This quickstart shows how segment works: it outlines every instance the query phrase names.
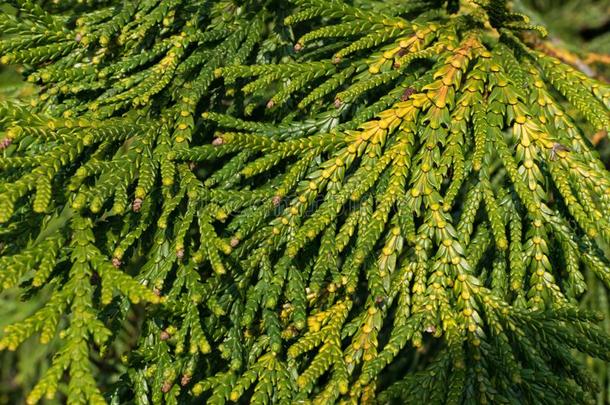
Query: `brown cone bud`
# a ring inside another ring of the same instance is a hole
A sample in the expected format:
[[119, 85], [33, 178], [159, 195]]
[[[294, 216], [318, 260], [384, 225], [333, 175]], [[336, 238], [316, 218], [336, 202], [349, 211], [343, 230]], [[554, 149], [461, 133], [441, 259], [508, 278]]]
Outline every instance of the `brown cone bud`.
[[139, 212], [141, 208], [143, 201], [141, 198], [135, 198], [132, 204], [132, 208], [133, 212]]
[[401, 97], [401, 101], [405, 101], [409, 100], [412, 95], [417, 91], [409, 86], [403, 93]]
[[6, 149], [7, 147], [11, 145], [12, 141], [13, 140], [7, 137], [1, 140], [0, 141], [0, 150]]
[[187, 386], [191, 379], [191, 376], [186, 374], [182, 376], [180, 383], [183, 386]]

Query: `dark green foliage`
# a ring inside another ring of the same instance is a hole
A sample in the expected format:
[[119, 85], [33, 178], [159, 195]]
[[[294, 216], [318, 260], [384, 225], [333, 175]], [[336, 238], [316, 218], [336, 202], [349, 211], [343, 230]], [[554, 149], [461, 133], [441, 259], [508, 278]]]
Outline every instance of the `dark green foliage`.
[[[0, 347], [13, 350], [33, 335], [56, 348], [51, 364], [26, 399], [31, 404], [60, 390], [69, 403], [221, 403], [236, 401], [259, 403], [590, 403], [599, 387], [579, 361], [577, 352], [610, 361], [610, 339], [599, 325], [600, 315], [579, 309], [579, 301], [594, 278], [610, 287], [610, 176], [582, 129], [609, 129], [610, 88], [546, 53], [539, 37], [547, 32], [499, 0], [451, 1], [343, 1], [334, 0], [250, 1], [145, 0], [132, 2], [10, 2], [19, 13], [0, 16], [2, 63], [21, 64], [28, 80], [39, 85], [34, 96], [0, 104], [3, 157], [0, 161], [0, 288], [44, 297], [44, 304], [28, 317], [6, 327]], [[127, 350], [117, 349], [118, 329], [135, 326], [140, 336]]]

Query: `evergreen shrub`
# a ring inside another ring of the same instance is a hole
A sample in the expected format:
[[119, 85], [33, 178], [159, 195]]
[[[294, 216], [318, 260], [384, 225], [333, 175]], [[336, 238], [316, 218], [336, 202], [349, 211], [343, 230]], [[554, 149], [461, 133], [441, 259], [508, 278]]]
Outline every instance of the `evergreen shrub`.
[[610, 286], [610, 175], [588, 137], [610, 126], [610, 88], [550, 54], [545, 29], [512, 10], [505, 0], [227, 0], [49, 1], [13, 0], [0, 18], [0, 62], [20, 66], [36, 93], [0, 104], [0, 289], [20, 293], [22, 307], [39, 298], [41, 305], [3, 330], [0, 348], [13, 351], [32, 338], [51, 348], [52, 360], [26, 398], [29, 404], [58, 397], [71, 404], [292, 403], [589, 403], [599, 388], [577, 353], [610, 361], [610, 338], [598, 324], [601, 315], [578, 306], [591, 278]]

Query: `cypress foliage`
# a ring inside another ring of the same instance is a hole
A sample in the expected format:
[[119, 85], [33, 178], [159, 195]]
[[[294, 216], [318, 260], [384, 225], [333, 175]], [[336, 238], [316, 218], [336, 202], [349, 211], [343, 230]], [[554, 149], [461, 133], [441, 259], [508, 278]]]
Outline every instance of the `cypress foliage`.
[[[22, 65], [28, 81], [38, 84], [35, 96], [0, 104], [0, 242], [0, 288], [45, 298], [44, 304], [30, 316], [6, 327], [0, 339], [0, 348], [14, 350], [34, 335], [44, 345], [59, 337], [52, 361], [27, 398], [28, 404], [55, 397], [59, 389], [69, 403], [371, 403], [590, 403], [599, 387], [580, 361], [578, 352], [610, 361], [610, 338], [598, 325], [601, 315], [579, 309], [579, 300], [593, 277], [610, 287], [610, 175], [587, 137], [589, 131], [610, 128], [610, 88], [548, 54], [543, 29], [509, 8], [505, 0], [354, 0], [173, 0], [40, 2], [17, 0], [9, 2], [17, 12], [0, 15], [0, 62]], [[134, 312], [141, 313], [137, 339], [120, 360], [106, 355]], [[104, 364], [120, 377], [111, 387], [103, 377]]]

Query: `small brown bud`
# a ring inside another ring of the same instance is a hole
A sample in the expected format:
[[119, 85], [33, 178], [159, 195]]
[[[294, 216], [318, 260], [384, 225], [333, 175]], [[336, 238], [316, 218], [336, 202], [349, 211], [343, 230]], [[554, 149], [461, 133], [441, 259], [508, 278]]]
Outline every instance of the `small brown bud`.
[[161, 292], [159, 288], [155, 287], [153, 289], [153, 293], [157, 296], [161, 296]]
[[182, 377], [180, 382], [181, 386], [185, 386], [189, 384], [190, 381], [192, 376], [185, 374]]
[[341, 62], [341, 58], [337, 56], [333, 56], [332, 61], [333, 64], [339, 64]]
[[141, 198], [135, 198], [132, 204], [132, 208], [133, 212], [139, 212], [141, 208], [143, 201]]
[[169, 392], [173, 384], [169, 381], [165, 381], [163, 384], [161, 389], [163, 393], [165, 393]]
[[112, 264], [115, 268], [119, 268], [120, 267], [122, 263], [121, 260], [116, 257], [113, 257], [112, 260]]
[[300, 43], [296, 43], [294, 46], [294, 51], [297, 52], [301, 51], [303, 49], [303, 45]]
[[160, 334], [160, 338], [162, 341], [166, 341], [166, 340], [170, 339], [171, 335], [165, 330], [163, 330]]
[[0, 141], [0, 150], [6, 149], [7, 147], [11, 145], [12, 141], [12, 139], [7, 137], [1, 140]]
[[272, 202], [275, 207], [278, 207], [280, 204], [282, 200], [282, 197], [277, 195], [272, 198]]
[[218, 137], [216, 138], [214, 138], [213, 142], [212, 140], [212, 145], [216, 146], [220, 146], [220, 145], [224, 144], [224, 140], [222, 138]]
[[230, 240], [230, 245], [233, 249], [234, 248], [239, 244], [240, 240], [238, 238], [234, 237]]
[[180, 260], [182, 260], [184, 256], [184, 249], [180, 249], [176, 251], [176, 257]]
[[267, 110], [268, 109], [272, 109], [275, 106], [275, 102], [273, 100], [269, 100], [266, 105]]
[[425, 332], [430, 333], [432, 334], [436, 332], [436, 329], [434, 325], [430, 325], [425, 328]]
[[334, 106], [335, 108], [339, 108], [343, 105], [342, 101], [338, 98], [337, 97], [334, 101]]
[[[600, 130], [594, 134], [591, 140], [591, 141], [593, 145], [597, 145], [603, 141], [608, 135], [608, 132], [605, 130]], [[1, 150], [1, 146], [0, 148]]]
[[401, 101], [405, 101], [409, 100], [412, 95], [417, 91], [409, 86], [403, 93], [401, 97]]

